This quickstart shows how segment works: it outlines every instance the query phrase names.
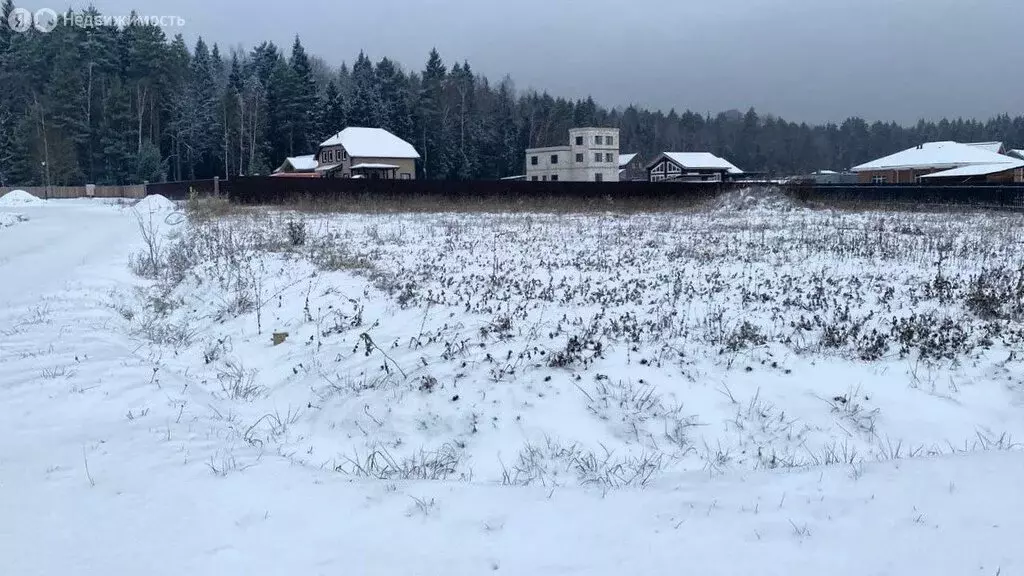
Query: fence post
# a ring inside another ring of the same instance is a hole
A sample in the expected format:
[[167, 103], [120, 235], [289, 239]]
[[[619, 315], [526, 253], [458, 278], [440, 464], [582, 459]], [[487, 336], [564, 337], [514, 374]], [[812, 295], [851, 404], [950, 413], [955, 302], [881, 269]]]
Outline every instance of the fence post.
[[213, 179], [213, 190], [214, 196], [219, 196], [219, 180], [220, 182], [219, 176], [215, 175]]

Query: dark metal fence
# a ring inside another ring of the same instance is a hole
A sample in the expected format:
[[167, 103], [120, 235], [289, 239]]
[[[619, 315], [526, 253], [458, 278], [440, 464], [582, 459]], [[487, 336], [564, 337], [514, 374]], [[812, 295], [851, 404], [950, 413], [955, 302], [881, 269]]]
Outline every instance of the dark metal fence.
[[[217, 192], [227, 195], [235, 204], [270, 205], [303, 202], [334, 204], [375, 202], [403, 207], [415, 202], [420, 206], [499, 205], [518, 205], [610, 208], [683, 205], [698, 202], [734, 189], [770, 185], [748, 182], [704, 183], [476, 181], [340, 179], [311, 178], [239, 177], [229, 180], [216, 179], [147, 184], [145, 194], [160, 194], [172, 199], [186, 199], [193, 193], [206, 195]], [[897, 184], [818, 184], [805, 182], [782, 187], [789, 196], [808, 203], [907, 207], [956, 206], [1024, 211], [1024, 184], [917, 185]]]
[[556, 201], [592, 203], [611, 201], [616, 203], [636, 200], [657, 201], [673, 201], [709, 198], [736, 185], [724, 183], [580, 182], [389, 180], [252, 177], [240, 177], [221, 183], [221, 191], [226, 192], [232, 201], [243, 204], [279, 204], [305, 200], [328, 202], [365, 201], [437, 200], [446, 203], [510, 202], [514, 203]]
[[145, 186], [147, 195], [159, 194], [173, 200], [185, 200], [189, 198], [192, 193], [203, 195], [213, 194], [217, 192], [223, 192], [223, 187], [224, 181], [215, 178], [211, 179], [157, 183], [147, 183]]
[[797, 184], [786, 187], [787, 193], [800, 201], [831, 204], [893, 205], [900, 206], [958, 206], [1015, 210], [1024, 210], [1024, 184], [915, 185], [901, 184]]

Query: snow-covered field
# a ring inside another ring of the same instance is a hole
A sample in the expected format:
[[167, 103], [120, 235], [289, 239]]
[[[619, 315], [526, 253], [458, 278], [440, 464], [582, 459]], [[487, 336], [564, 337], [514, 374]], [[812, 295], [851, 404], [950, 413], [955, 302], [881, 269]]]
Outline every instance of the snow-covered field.
[[1019, 489], [1024, 435], [1024, 218], [1015, 215], [829, 212], [798, 209], [783, 199], [759, 193], [730, 196], [694, 212], [643, 214], [308, 214], [260, 210], [192, 220], [159, 197], [133, 208], [86, 201], [50, 201], [0, 209], [24, 218], [0, 234], [0, 561], [3, 574], [664, 574], [1014, 574], [1024, 569], [1024, 493]]

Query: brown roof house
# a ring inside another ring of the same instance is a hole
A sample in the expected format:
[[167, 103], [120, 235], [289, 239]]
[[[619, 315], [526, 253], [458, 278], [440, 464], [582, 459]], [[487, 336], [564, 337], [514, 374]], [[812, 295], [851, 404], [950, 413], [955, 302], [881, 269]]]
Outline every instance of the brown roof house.
[[316, 156], [318, 161], [316, 172], [323, 177], [340, 178], [396, 179], [412, 180], [416, 178], [415, 162], [421, 157], [412, 145], [387, 131], [379, 128], [348, 127], [321, 143]]
[[1001, 142], [967, 144], [948, 141], [926, 143], [852, 168], [860, 183], [887, 184], [940, 183], [971, 183], [982, 182], [1001, 183], [1024, 182], [1024, 160], [1000, 153], [1004, 148]]

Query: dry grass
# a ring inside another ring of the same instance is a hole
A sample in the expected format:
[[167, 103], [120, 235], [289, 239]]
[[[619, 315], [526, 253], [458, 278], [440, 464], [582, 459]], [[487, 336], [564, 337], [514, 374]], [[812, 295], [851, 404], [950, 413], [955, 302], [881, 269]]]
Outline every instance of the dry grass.
[[688, 211], [702, 209], [712, 197], [704, 195], [684, 195], [661, 198], [614, 197], [594, 198], [583, 198], [540, 196], [532, 198], [495, 197], [485, 198], [456, 198], [439, 196], [389, 197], [363, 195], [344, 198], [317, 198], [305, 195], [274, 207], [279, 210], [314, 214], [327, 213], [356, 213], [377, 214], [400, 213], [561, 213], [596, 213], [607, 212], [630, 213]]

